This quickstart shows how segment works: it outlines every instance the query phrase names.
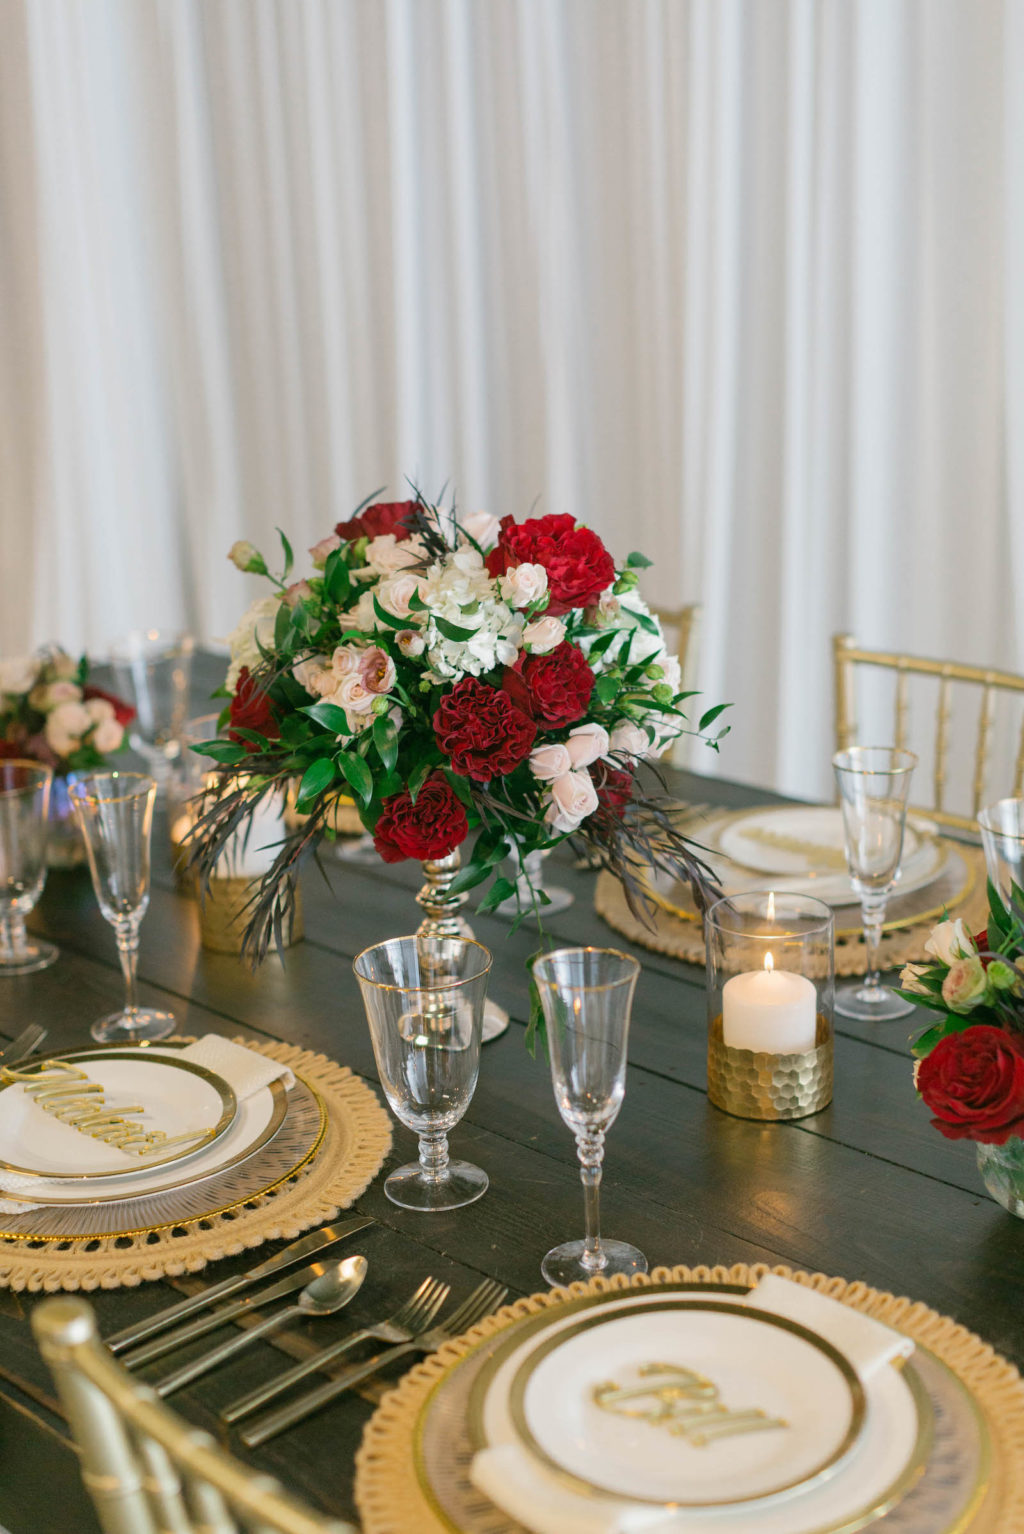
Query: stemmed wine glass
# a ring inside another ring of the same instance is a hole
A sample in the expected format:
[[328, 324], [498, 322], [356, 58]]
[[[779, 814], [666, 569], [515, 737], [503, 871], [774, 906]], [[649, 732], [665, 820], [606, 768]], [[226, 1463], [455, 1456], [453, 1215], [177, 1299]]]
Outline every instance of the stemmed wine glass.
[[469, 1106], [478, 1078], [484, 1007], [491, 954], [475, 940], [413, 936], [389, 940], [362, 951], [353, 965], [362, 993], [381, 1082], [390, 1107], [402, 1124], [419, 1135], [419, 1162], [398, 1167], [385, 1181], [385, 1192], [391, 1201], [404, 1208], [433, 1211], [454, 1209], [477, 1200], [488, 1188], [487, 1174], [473, 1164], [449, 1158], [447, 1136]]
[[634, 959], [616, 950], [586, 947], [557, 950], [536, 960], [532, 968], [544, 1013], [554, 1095], [561, 1117], [576, 1137], [585, 1201], [585, 1238], [560, 1245], [547, 1252], [540, 1271], [550, 1285], [563, 1285], [594, 1277], [647, 1272], [647, 1260], [638, 1249], [622, 1241], [602, 1240], [599, 1231], [599, 1197], [605, 1136], [617, 1117], [624, 1096], [628, 1033], [633, 996], [640, 966]]
[[866, 971], [863, 981], [840, 988], [836, 993], [835, 1010], [843, 1016], [870, 1021], [888, 1021], [912, 1013], [914, 1007], [880, 982], [879, 949], [888, 898], [899, 876], [910, 782], [918, 758], [910, 751], [895, 747], [855, 747], [838, 752], [832, 760], [842, 811], [847, 862], [854, 888], [860, 897], [866, 949]]
[[186, 719], [194, 644], [189, 634], [169, 634], [159, 630], [133, 631], [111, 647], [111, 663], [118, 688], [136, 709], [136, 717], [130, 728], [131, 745], [144, 757], [160, 788], [166, 784], [173, 764], [182, 752], [181, 738]]
[[57, 959], [59, 951], [54, 944], [26, 934], [25, 918], [38, 902], [45, 882], [49, 800], [53, 778], [52, 768], [29, 760], [11, 759], [0, 762], [0, 975], [22, 975], [45, 969]]
[[162, 1039], [173, 1031], [176, 1022], [172, 1013], [137, 1005], [137, 966], [140, 924], [149, 903], [151, 827], [157, 785], [153, 779], [142, 774], [116, 771], [73, 774], [69, 782], [69, 795], [83, 833], [95, 892], [103, 917], [114, 927], [126, 989], [125, 1009], [102, 1018], [92, 1025], [91, 1036], [99, 1042], [131, 1042]]
[[1024, 890], [1024, 798], [1008, 798], [982, 809], [977, 818], [981, 833], [988, 875], [1006, 907], [1010, 908], [1016, 891]]

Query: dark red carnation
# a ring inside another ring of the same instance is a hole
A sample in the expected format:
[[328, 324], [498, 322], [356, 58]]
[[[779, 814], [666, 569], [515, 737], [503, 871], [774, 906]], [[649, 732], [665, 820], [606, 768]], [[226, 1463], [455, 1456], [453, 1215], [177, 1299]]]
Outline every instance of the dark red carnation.
[[[531, 714], [549, 728], [557, 728], [578, 721], [587, 711], [596, 679], [583, 652], [566, 640], [549, 653], [528, 658], [522, 666], [521, 680], [525, 685]], [[506, 690], [520, 685], [514, 671], [510, 677], [507, 672], [504, 679]]]
[[1003, 1144], [1007, 1139], [1024, 1135], [1024, 1042], [999, 1027], [979, 1024], [942, 1038], [918, 1067], [917, 1088], [934, 1116], [931, 1124], [949, 1139], [967, 1139], [992, 1144]]
[[549, 602], [545, 612], [553, 616], [593, 603], [616, 578], [613, 560], [599, 537], [589, 528], [577, 527], [571, 514], [557, 514], [516, 522], [509, 516], [502, 518], [498, 543], [486, 559], [488, 572], [495, 577], [522, 563], [542, 564], [548, 576]]
[[420, 503], [414, 500], [395, 503], [377, 503], [368, 507], [354, 518], [338, 523], [335, 528], [335, 535], [347, 541], [355, 541], [362, 537], [373, 538], [387, 534], [394, 534], [396, 541], [405, 541], [411, 536], [410, 519], [415, 515]]
[[469, 828], [465, 809], [442, 773], [436, 772], [426, 779], [414, 803], [408, 790], [385, 799], [374, 833], [375, 848], [384, 861], [391, 863], [410, 858], [419, 860], [444, 858], [465, 840]]
[[236, 733], [241, 728], [259, 733], [268, 739], [277, 739], [280, 734], [280, 727], [274, 716], [270, 697], [252, 677], [247, 667], [243, 667], [239, 675], [235, 692], [230, 705], [230, 718], [228, 735], [231, 740], [243, 744], [248, 752], [258, 751], [259, 747], [253, 743], [245, 740]]
[[455, 772], [479, 781], [485, 781], [507, 774], [526, 758], [535, 741], [537, 728], [533, 720], [514, 704], [508, 693], [471, 678], [463, 678], [442, 700], [434, 716], [433, 725], [438, 744], [449, 758]]
[[113, 706], [116, 722], [125, 728], [136, 716], [136, 710], [116, 695], [96, 686], [90, 684], [83, 687], [83, 700], [100, 699], [108, 702]]

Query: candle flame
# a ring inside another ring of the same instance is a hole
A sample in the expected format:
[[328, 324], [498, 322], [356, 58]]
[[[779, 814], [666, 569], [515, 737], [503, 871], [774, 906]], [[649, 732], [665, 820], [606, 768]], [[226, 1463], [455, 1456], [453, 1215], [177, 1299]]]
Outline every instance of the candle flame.
[[772, 973], [774, 969], [774, 963], [772, 953], [768, 950], [765, 955], [764, 964], [765, 972]]
[[770, 891], [768, 896], [767, 907], [767, 920], [773, 924], [775, 920], [775, 900], [774, 891]]

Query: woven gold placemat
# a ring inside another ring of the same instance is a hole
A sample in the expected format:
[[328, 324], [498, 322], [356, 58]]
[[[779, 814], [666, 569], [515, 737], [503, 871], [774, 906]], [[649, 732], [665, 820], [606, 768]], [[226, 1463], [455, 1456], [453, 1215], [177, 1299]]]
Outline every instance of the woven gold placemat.
[[[658, 907], [650, 911], [647, 923], [637, 918], [629, 908], [621, 884], [612, 874], [603, 871], [598, 877], [595, 893], [595, 911], [609, 926], [639, 946], [704, 967], [705, 947], [702, 923], [696, 913], [690, 920]], [[883, 931], [880, 950], [882, 970], [896, 969], [907, 963], [927, 961], [923, 946], [942, 913], [934, 911], [912, 924]], [[948, 909], [963, 920], [973, 933], [985, 928], [988, 917], [984, 855], [979, 849], [958, 845], [956, 850], [968, 868], [967, 894], [958, 901], [950, 901]], [[859, 937], [840, 933], [835, 940], [835, 966], [837, 975], [857, 975], [865, 972], [865, 945]]]
[[293, 1238], [311, 1227], [328, 1222], [363, 1193], [380, 1168], [391, 1146], [391, 1121], [372, 1090], [350, 1071], [323, 1055], [283, 1043], [237, 1039], [242, 1044], [287, 1065], [317, 1093], [326, 1108], [326, 1128], [322, 1144], [307, 1165], [274, 1188], [230, 1209], [146, 1233], [54, 1242], [0, 1239], [0, 1286], [37, 1291], [113, 1288], [200, 1270], [209, 1262], [242, 1252], [270, 1240]]
[[[452, 1534], [452, 1525], [438, 1515], [420, 1487], [413, 1450], [413, 1434], [420, 1410], [441, 1379], [478, 1344], [522, 1318], [559, 1305], [568, 1298], [668, 1283], [715, 1283], [751, 1286], [770, 1271], [819, 1291], [897, 1329], [926, 1346], [959, 1376], [983, 1411], [993, 1444], [993, 1464], [988, 1493], [980, 1510], [969, 1525], [970, 1534], [1019, 1534], [1024, 1528], [1024, 1384], [1017, 1369], [969, 1330], [921, 1303], [880, 1291], [863, 1283], [775, 1266], [738, 1264], [732, 1267], [661, 1267], [634, 1278], [597, 1279], [525, 1298], [505, 1307], [412, 1369], [384, 1399], [366, 1427], [356, 1459], [356, 1502], [367, 1534]], [[482, 1526], [496, 1534], [508, 1534], [518, 1528], [478, 1494]]]

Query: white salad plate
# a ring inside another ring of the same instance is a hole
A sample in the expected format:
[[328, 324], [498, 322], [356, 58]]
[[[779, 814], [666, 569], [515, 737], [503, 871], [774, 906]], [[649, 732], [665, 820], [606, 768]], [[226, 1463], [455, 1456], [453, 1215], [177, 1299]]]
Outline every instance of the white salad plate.
[[[18, 1071], [25, 1081], [6, 1079], [0, 1072], [0, 1170], [18, 1175], [88, 1184], [146, 1176], [158, 1168], [178, 1168], [183, 1161], [215, 1146], [237, 1122], [239, 1106], [234, 1090], [220, 1075], [194, 1062], [148, 1049], [126, 1047], [78, 1050], [34, 1062]], [[32, 1078], [55, 1072], [63, 1062], [83, 1072], [84, 1104], [102, 1099], [102, 1110], [126, 1114], [126, 1122], [144, 1131], [159, 1132], [176, 1142], [163, 1149], [158, 1145], [141, 1154], [110, 1144], [54, 1116], [27, 1090]]]
[[[522, 1471], [509, 1510], [522, 1520], [524, 1477], [528, 1477], [545, 1512], [537, 1527], [556, 1527], [560, 1505], [573, 1527], [640, 1528], [658, 1506], [673, 1514], [665, 1526], [695, 1534], [807, 1534], [862, 1528], [896, 1503], [922, 1475], [932, 1441], [932, 1411], [911, 1362], [901, 1370], [886, 1364], [861, 1382], [845, 1356], [819, 1333], [734, 1298], [708, 1300], [705, 1291], [624, 1294], [584, 1313], [574, 1312], [496, 1351], [474, 1384], [467, 1417], [476, 1451], [516, 1446]], [[733, 1414], [758, 1409], [788, 1425], [699, 1438], [699, 1418], [683, 1414], [711, 1400], [713, 1421], [722, 1421], [718, 1406]], [[477, 1482], [501, 1505], [500, 1477]], [[650, 1383], [650, 1396], [627, 1394]], [[651, 1365], [663, 1366], [660, 1373], [642, 1374]], [[681, 1372], [700, 1375], [703, 1387]]]

